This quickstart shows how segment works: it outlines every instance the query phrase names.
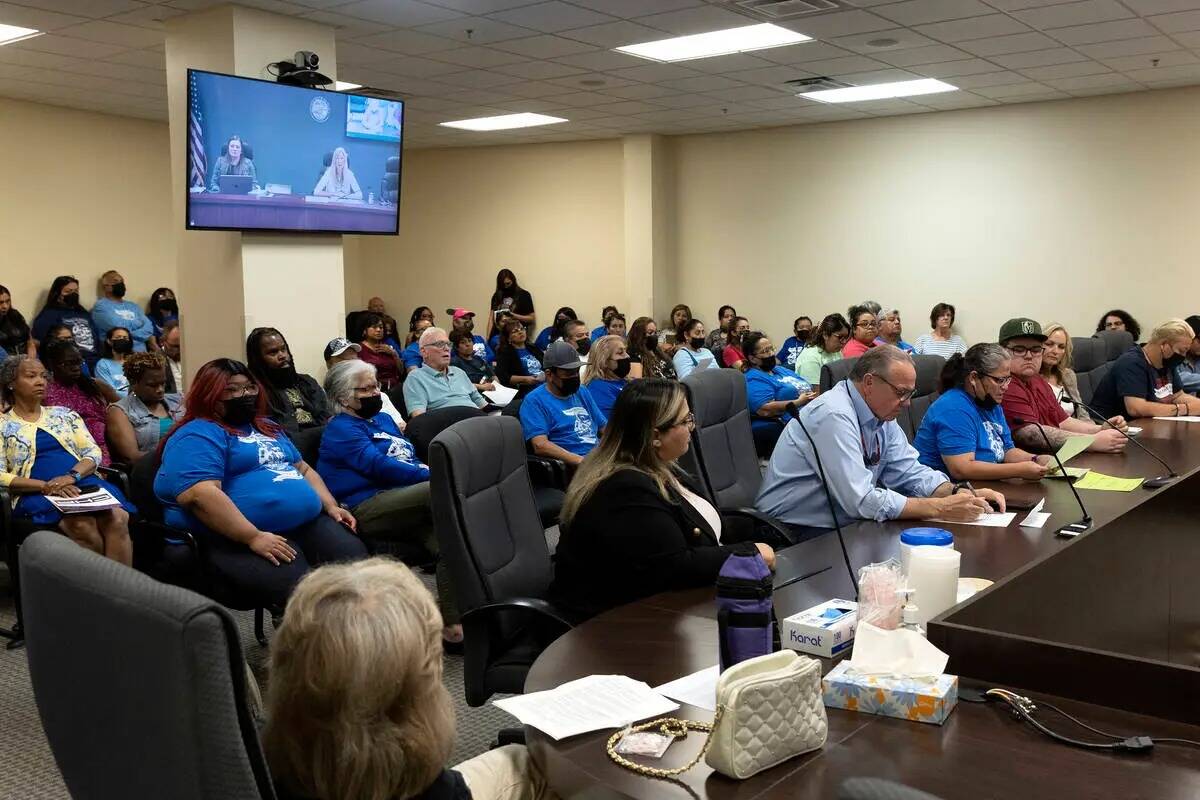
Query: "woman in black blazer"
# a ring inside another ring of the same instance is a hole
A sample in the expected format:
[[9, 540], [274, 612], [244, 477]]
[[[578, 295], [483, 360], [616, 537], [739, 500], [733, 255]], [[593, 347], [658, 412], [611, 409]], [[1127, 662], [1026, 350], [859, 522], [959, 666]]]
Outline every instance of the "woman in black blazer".
[[687, 451], [694, 422], [683, 387], [676, 382], [659, 378], [633, 381], [619, 394], [601, 442], [584, 460], [568, 490], [561, 516], [562, 536], [556, 552], [555, 576], [549, 597], [568, 614], [581, 621], [600, 612], [663, 591], [713, 585], [728, 555], [761, 553], [769, 566], [774, 567], [774, 551], [764, 543], [718, 544], [723, 523], [719, 514], [674, 462]]

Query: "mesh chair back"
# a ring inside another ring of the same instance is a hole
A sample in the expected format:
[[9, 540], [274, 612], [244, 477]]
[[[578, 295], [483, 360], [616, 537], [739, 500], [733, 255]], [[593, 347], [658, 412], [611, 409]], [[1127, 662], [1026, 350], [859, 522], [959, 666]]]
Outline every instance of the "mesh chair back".
[[717, 507], [747, 507], [753, 505], [762, 480], [751, 430], [745, 378], [741, 372], [730, 370], [701, 370], [688, 375], [683, 382], [690, 392], [691, 406], [697, 424], [691, 440], [695, 461]]
[[71, 796], [77, 800], [150, 797], [196, 800], [275, 797], [247, 702], [244, 663], [237, 624], [222, 606], [187, 590], [164, 584], [76, 545], [57, 533], [40, 531], [24, 544], [21, 565], [26, 612], [28, 657], [32, 683], [42, 725]]

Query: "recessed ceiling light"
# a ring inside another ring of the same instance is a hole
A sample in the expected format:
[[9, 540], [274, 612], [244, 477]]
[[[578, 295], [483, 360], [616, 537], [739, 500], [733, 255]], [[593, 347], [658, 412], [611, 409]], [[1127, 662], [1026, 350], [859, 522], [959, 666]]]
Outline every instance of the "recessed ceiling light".
[[346, 91], [361, 88], [360, 84], [341, 81], [335, 81], [335, 91]]
[[614, 50], [647, 59], [662, 62], [671, 62], [704, 58], [795, 44], [813, 40], [809, 36], [772, 24], [758, 24], [619, 47]]
[[477, 131], [489, 131], [529, 127], [567, 122], [567, 119], [533, 113], [519, 113], [513, 114], [454, 121], [440, 123], [441, 126]]
[[40, 31], [33, 29], [16, 26], [0, 24], [0, 45], [10, 44], [42, 35]]
[[956, 86], [934, 79], [915, 80], [856, 86], [800, 93], [796, 96], [828, 103], [856, 102], [930, 94], [959, 90]]

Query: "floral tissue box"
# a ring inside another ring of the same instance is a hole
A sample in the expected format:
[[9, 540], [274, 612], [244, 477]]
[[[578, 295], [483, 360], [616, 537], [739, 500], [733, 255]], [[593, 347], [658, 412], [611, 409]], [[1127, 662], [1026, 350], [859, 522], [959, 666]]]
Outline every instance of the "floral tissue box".
[[945, 674], [926, 679], [859, 674], [847, 659], [836, 665], [822, 680], [824, 706], [864, 712], [913, 721], [942, 725], [957, 703], [958, 676]]

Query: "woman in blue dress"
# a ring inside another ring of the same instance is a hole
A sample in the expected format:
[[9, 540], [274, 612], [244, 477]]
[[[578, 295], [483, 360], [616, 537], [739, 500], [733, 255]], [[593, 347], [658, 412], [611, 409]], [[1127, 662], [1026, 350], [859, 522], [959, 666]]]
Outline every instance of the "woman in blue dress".
[[[102, 457], [100, 450], [80, 415], [65, 407], [42, 407], [49, 376], [40, 361], [23, 356], [11, 356], [0, 363], [0, 391], [10, 409], [0, 420], [0, 484], [16, 497], [12, 514], [41, 526], [58, 529], [80, 545], [128, 566], [132, 564], [132, 547], [128, 527], [129, 513], [136, 511], [116, 487], [95, 476]], [[63, 514], [47, 499], [52, 496], [70, 498], [102, 488], [111, 493], [121, 505], [94, 512]]]
[[745, 357], [743, 364], [752, 432], [759, 457], [769, 458], [781, 433], [789, 420], [788, 405], [802, 406], [817, 396], [810, 383], [790, 369], [780, 366], [770, 339], [762, 332], [750, 332], [742, 338], [742, 347]]

